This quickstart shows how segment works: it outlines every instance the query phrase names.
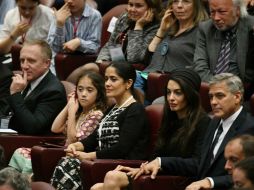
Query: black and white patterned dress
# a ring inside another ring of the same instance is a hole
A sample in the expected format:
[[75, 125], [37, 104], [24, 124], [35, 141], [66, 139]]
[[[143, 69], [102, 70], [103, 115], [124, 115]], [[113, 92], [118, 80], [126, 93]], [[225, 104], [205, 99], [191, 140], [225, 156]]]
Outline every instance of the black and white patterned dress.
[[[51, 180], [51, 183], [56, 189], [61, 190], [81, 190], [82, 188], [81, 180], [80, 175], [80, 160], [76, 158], [67, 157], [63, 157], [59, 162], [53, 174], [53, 176]], [[125, 107], [123, 108], [113, 108], [109, 113], [107, 116], [107, 120], [103, 123], [103, 125], [101, 129], [101, 134], [100, 138], [98, 135], [98, 141], [101, 142], [101, 146], [98, 146], [97, 149], [100, 150], [109, 148], [115, 144], [118, 143], [119, 137], [119, 125], [117, 119], [120, 113], [124, 111]]]

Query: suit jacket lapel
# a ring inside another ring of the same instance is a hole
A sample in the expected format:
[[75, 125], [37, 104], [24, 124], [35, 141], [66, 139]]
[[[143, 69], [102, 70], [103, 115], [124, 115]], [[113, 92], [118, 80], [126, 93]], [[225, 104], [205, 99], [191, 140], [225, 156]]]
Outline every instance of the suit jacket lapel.
[[241, 78], [244, 78], [245, 74], [246, 56], [247, 56], [248, 44], [248, 26], [246, 24], [245, 20], [241, 19], [240, 18], [237, 28], [237, 33], [236, 31], [237, 39], [237, 62], [241, 76]]
[[244, 120], [246, 115], [245, 113], [246, 112], [242, 110], [236, 119], [231, 126], [229, 130], [225, 136], [218, 150], [217, 154], [216, 154], [212, 164], [211, 165], [214, 163], [219, 156], [220, 155], [224, 153], [224, 149], [229, 140], [236, 135], [238, 128], [240, 127]]
[[29, 101], [29, 99], [30, 99], [34, 96], [38, 94], [38, 92], [40, 92], [45, 85], [49, 79], [51, 75], [51, 74], [50, 70], [46, 75], [35, 88], [31, 91], [25, 99], [25, 101]]
[[201, 158], [200, 163], [200, 169], [199, 173], [202, 172], [200, 173], [204, 172], [205, 165], [204, 167], [204, 165], [208, 163], [206, 163], [209, 150], [210, 147], [212, 143], [215, 131], [216, 131], [218, 124], [219, 126], [220, 120], [221, 119], [215, 119], [208, 128], [210, 128], [209, 134], [205, 137], [206, 141], [204, 147], [202, 151], [204, 151], [204, 153]]
[[217, 30], [216, 29], [214, 36], [212, 40], [214, 41], [211, 44], [210, 42], [210, 47], [209, 49], [211, 57], [210, 56], [211, 61], [212, 73], [214, 73], [215, 69], [218, 59], [220, 51], [222, 39], [222, 35], [221, 31]]

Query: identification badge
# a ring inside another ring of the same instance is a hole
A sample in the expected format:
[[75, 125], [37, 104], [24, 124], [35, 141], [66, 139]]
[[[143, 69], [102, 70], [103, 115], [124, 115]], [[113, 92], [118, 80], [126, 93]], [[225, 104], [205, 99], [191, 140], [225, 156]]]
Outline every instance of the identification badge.
[[4, 118], [1, 118], [1, 123], [0, 128], [3, 129], [8, 129], [9, 123], [11, 117], [9, 116], [8, 116]]
[[115, 47], [110, 47], [109, 50], [112, 62], [113, 61], [125, 61], [125, 59], [122, 49], [122, 48], [120, 45]]
[[110, 21], [107, 31], [111, 33], [113, 32], [115, 28], [116, 22], [118, 19], [119, 18], [113, 17], [112, 18]]

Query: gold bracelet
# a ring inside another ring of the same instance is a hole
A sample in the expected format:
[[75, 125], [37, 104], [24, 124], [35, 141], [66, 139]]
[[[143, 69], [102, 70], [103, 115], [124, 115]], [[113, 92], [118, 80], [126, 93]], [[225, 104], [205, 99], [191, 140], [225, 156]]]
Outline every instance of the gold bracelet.
[[163, 37], [161, 37], [156, 34], [155, 37], [160, 38], [158, 39], [163, 39]]
[[16, 39], [13, 35], [9, 34], [11, 35], [9, 36], [11, 40], [16, 41]]

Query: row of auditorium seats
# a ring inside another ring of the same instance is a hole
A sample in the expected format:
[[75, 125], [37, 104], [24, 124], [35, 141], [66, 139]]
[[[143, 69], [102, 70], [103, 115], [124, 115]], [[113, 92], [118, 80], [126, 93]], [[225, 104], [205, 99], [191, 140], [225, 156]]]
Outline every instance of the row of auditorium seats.
[[[143, 161], [139, 160], [118, 160], [102, 159], [98, 159], [94, 161], [83, 161], [81, 165], [81, 175], [83, 187], [84, 190], [89, 190], [92, 185], [99, 182], [102, 182], [107, 171], [114, 169], [119, 164], [128, 166], [133, 167], [139, 167]], [[52, 175], [54, 169], [57, 164], [58, 160], [64, 155], [63, 149], [50, 148], [38, 146], [34, 146], [32, 149], [32, 161], [34, 176], [35, 181], [42, 181], [49, 182]], [[185, 177], [173, 176], [160, 176], [155, 180], [151, 180], [149, 176], [143, 176], [134, 182], [134, 186], [133, 186], [135, 190], [139, 190], [144, 189], [148, 190], [153, 189], [161, 189], [159, 190], [168, 189], [177, 190], [184, 189], [191, 181], [191, 179]], [[162, 117], [163, 106], [159, 104], [155, 105], [151, 105], [146, 107], [146, 113], [148, 117], [149, 121], [149, 126], [151, 130], [150, 137], [151, 141], [148, 148], [150, 155], [154, 147], [157, 136], [157, 132], [160, 126], [161, 121]]]

